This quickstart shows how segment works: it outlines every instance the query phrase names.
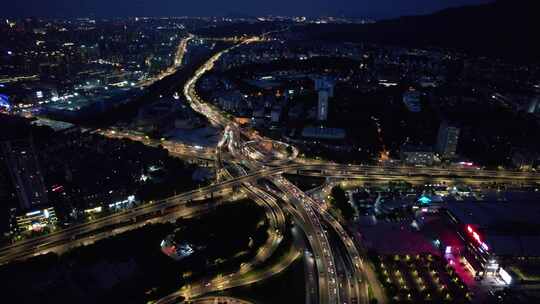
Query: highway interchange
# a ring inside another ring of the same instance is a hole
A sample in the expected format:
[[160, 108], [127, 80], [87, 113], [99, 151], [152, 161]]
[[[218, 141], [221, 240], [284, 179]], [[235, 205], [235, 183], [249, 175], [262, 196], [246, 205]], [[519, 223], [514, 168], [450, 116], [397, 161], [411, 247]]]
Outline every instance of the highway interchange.
[[[365, 266], [355, 244], [340, 223], [336, 220], [320, 206], [321, 202], [316, 202], [280, 175], [276, 174], [267, 180], [281, 190], [283, 201], [288, 202], [296, 211], [291, 213], [293, 219], [297, 220], [307, 237], [315, 258], [315, 263], [318, 270], [318, 280], [319, 292], [318, 303], [354, 303], [360, 301], [366, 304], [369, 300], [367, 290], [358, 284], [368, 283], [374, 291], [376, 298], [382, 303], [386, 302], [384, 295], [370, 267]], [[235, 151], [235, 147], [242, 146], [242, 136], [255, 141], [263, 139], [249, 131], [242, 129], [217, 109], [201, 99], [196, 92], [196, 85], [199, 79], [208, 71], [212, 69], [216, 61], [224, 54], [241, 45], [255, 42], [260, 39], [250, 38], [230, 48], [216, 54], [197, 71], [192, 79], [187, 82], [184, 88], [184, 94], [193, 109], [207, 117], [211, 123], [225, 130], [228, 144], [222, 142], [218, 145], [217, 154], [221, 155], [223, 147], [228, 147], [229, 152], [238, 162], [242, 161], [252, 171], [269, 164], [261, 163], [256, 159], [250, 158], [249, 154]], [[442, 169], [432, 169], [400, 167], [371, 167], [330, 164], [307, 164], [305, 168], [296, 170], [317, 170], [323, 175], [328, 171], [336, 171], [340, 174], [363, 175], [393, 175], [410, 176], [416, 174], [427, 176], [443, 175], [447, 176], [472, 175], [485, 178], [503, 178], [507, 176], [514, 178], [522, 178], [521, 174], [481, 171], [477, 172]], [[345, 257], [354, 268], [345, 286], [352, 287], [353, 291], [348, 299], [340, 299], [342, 293], [337, 289], [341, 287], [338, 282], [334, 252], [329, 243], [326, 232], [321, 223], [321, 219], [327, 222], [329, 227], [335, 231], [346, 249]], [[218, 172], [224, 167], [221, 163], [222, 157], [218, 157], [216, 168]], [[260, 156], [265, 151], [257, 151]]]
[[[191, 107], [208, 118], [212, 124], [223, 129], [229, 128], [234, 135], [227, 139], [229, 144], [218, 147], [217, 151], [164, 141], [159, 143], [172, 153], [196, 158], [215, 159], [217, 170], [225, 170], [224, 174], [218, 172], [223, 179], [208, 186], [158, 201], [147, 203], [128, 210], [105, 216], [86, 223], [77, 225], [43, 236], [18, 242], [0, 249], [0, 264], [22, 259], [52, 251], [56, 248], [71, 248], [88, 240], [93, 241], [98, 234], [107, 236], [114, 235], [120, 226], [122, 231], [136, 228], [150, 219], [171, 216], [171, 212], [185, 214], [192, 212], [197, 200], [232, 193], [238, 189], [264, 208], [271, 228], [268, 241], [259, 251], [254, 260], [247, 263], [236, 273], [191, 284], [162, 299], [157, 303], [177, 303], [181, 297], [196, 299], [196, 303], [212, 303], [216, 298], [199, 298], [210, 293], [261, 281], [282, 271], [303, 254], [293, 250], [275, 264], [258, 267], [271, 257], [281, 242], [284, 232], [287, 214], [303, 232], [313, 256], [317, 273], [317, 297], [310, 297], [310, 303], [369, 303], [368, 286], [373, 290], [373, 296], [381, 303], [386, 303], [386, 298], [368, 262], [364, 262], [362, 245], [354, 241], [342, 224], [326, 211], [325, 203], [312, 198], [283, 177], [284, 173], [376, 180], [381, 179], [415, 179], [428, 181], [436, 179], [476, 182], [509, 181], [527, 184], [539, 184], [540, 174], [508, 171], [504, 170], [494, 171], [470, 169], [355, 165], [320, 162], [303, 159], [288, 159], [280, 163], [264, 163], [254, 159], [234, 147], [242, 146], [244, 137], [251, 141], [266, 140], [240, 127], [217, 109], [200, 98], [196, 92], [196, 84], [202, 76], [213, 68], [215, 62], [224, 54], [238, 47], [265, 39], [264, 35], [245, 39], [231, 47], [215, 54], [186, 82], [183, 92]], [[155, 142], [141, 136], [114, 130], [105, 130], [100, 133], [109, 137], [128, 138], [155, 146]], [[331, 233], [345, 250], [336, 250], [329, 238]], [[183, 57], [191, 34], [181, 45], [179, 55]], [[261, 179], [274, 186], [265, 188], [258, 185]], [[240, 300], [230, 299], [230, 303], [245, 303]], [[237, 165], [242, 161], [247, 170]], [[339, 277], [338, 272], [346, 273]], [[220, 156], [226, 154], [226, 159]]]

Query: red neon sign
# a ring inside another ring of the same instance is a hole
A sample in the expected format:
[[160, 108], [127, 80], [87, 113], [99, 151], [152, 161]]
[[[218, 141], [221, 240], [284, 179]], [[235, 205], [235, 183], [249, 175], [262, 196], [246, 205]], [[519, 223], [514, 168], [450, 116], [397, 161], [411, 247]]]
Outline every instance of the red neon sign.
[[469, 225], [467, 225], [467, 230], [469, 233], [477, 242], [484, 250], [488, 251], [489, 249], [488, 245], [484, 242], [482, 240], [479, 234]]

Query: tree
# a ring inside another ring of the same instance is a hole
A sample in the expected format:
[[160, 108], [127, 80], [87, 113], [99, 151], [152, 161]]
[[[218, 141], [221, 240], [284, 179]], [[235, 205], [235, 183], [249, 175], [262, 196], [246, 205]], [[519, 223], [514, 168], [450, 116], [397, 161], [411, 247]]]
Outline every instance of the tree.
[[294, 152], [292, 147], [291, 146], [287, 146], [286, 149], [287, 154], [290, 156], [294, 153], [292, 152]]
[[354, 209], [348, 201], [348, 198], [344, 190], [339, 186], [336, 186], [332, 188], [331, 193], [331, 197], [330, 202], [337, 208], [341, 211], [341, 213], [346, 220], [351, 220], [354, 214]]

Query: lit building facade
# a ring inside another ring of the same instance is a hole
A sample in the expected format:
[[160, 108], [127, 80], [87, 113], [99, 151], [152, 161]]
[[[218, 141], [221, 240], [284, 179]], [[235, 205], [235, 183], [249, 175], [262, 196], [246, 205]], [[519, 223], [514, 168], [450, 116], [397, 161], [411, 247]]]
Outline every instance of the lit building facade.
[[335, 85], [333, 80], [327, 77], [316, 77], [318, 78], [314, 78], [315, 90], [318, 91], [327, 91], [330, 98], [334, 97], [334, 87]]
[[31, 139], [27, 140], [21, 140], [2, 142], [1, 147], [17, 196], [19, 200], [19, 205], [21, 210], [25, 211], [33, 209], [37, 206], [47, 205], [48, 199], [45, 184], [34, 147]]
[[50, 207], [29, 212], [15, 217], [15, 223], [16, 233], [21, 233], [33, 231], [42, 231], [44, 228], [48, 227], [52, 228], [57, 224], [58, 220], [54, 208]]
[[416, 165], [431, 166], [435, 164], [440, 163], [440, 160], [434, 151], [432, 147], [406, 145], [401, 147], [400, 153], [400, 157], [403, 163], [410, 165]]
[[326, 121], [328, 117], [328, 106], [329, 92], [325, 90], [322, 90], [318, 92], [318, 102], [317, 115], [317, 119], [320, 121]]
[[456, 157], [456, 153], [459, 139], [460, 129], [454, 126], [449, 125], [448, 122], [443, 122], [439, 129], [437, 140], [437, 151], [442, 158], [449, 159]]
[[317, 77], [313, 78], [315, 91], [316, 90], [318, 93], [317, 120], [321, 121], [325, 121], [328, 119], [329, 103], [329, 98], [334, 98], [334, 91], [335, 81], [329, 77], [324, 77]]
[[537, 215], [540, 210], [536, 203], [515, 202], [511, 205], [492, 202], [477, 202], [473, 203], [459, 203], [449, 204], [446, 208], [446, 214], [452, 223], [456, 233], [462, 244], [459, 248], [445, 248], [449, 252], [458, 253], [464, 260], [467, 267], [479, 278], [490, 276], [497, 276], [507, 284], [512, 284], [512, 278], [506, 270], [510, 267], [528, 267], [532, 265], [536, 267], [540, 264], [540, 233], [536, 231], [531, 231], [530, 227], [537, 225]]

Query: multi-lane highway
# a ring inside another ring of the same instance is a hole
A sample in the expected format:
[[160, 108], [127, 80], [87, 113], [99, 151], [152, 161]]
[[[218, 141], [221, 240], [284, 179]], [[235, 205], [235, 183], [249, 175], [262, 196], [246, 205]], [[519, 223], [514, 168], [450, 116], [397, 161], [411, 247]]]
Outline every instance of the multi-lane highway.
[[218, 276], [211, 279], [204, 279], [190, 284], [183, 287], [178, 291], [159, 300], [157, 303], [173, 303], [182, 298], [189, 299], [214, 291], [221, 291], [237, 286], [241, 286], [246, 282], [256, 282], [267, 278], [272, 275], [282, 271], [299, 256], [297, 251], [293, 250], [286, 256], [285, 260], [271, 266], [267, 267], [262, 271], [258, 271], [257, 267], [269, 259], [277, 249], [283, 238], [285, 227], [285, 217], [281, 209], [276, 207], [277, 203], [275, 199], [259, 189], [257, 186], [247, 183], [243, 185], [243, 191], [259, 205], [265, 210], [266, 217], [269, 223], [268, 238], [263, 246], [258, 249], [254, 258], [250, 261], [242, 264], [238, 272]]
[[193, 202], [194, 200], [207, 198], [210, 193], [203, 191], [199, 193], [193, 193], [187, 196], [181, 195], [173, 200], [165, 200], [151, 203], [122, 212], [117, 213], [102, 217], [87, 223], [76, 225], [53, 232], [47, 235], [21, 241], [11, 245], [0, 248], [0, 264], [6, 263], [53, 251], [56, 252], [61, 252], [71, 248], [93, 242], [99, 239], [112, 236], [125, 231], [137, 228], [148, 223], [167, 220], [171, 216], [178, 218], [179, 217], [202, 212], [210, 208], [215, 208], [215, 203], [208, 204], [207, 202]]
[[181, 40], [177, 48], [173, 65], [158, 75], [149, 79], [146, 79], [137, 85], [141, 87], [146, 87], [162, 79], [175, 73], [180, 66], [181, 66], [187, 51], [187, 47], [190, 40], [194, 37], [192, 34], [188, 34], [188, 36]]
[[[77, 225], [40, 237], [19, 242], [0, 249], [0, 264], [42, 253], [59, 246], [72, 246], [84, 238], [115, 230], [120, 226], [137, 225], [151, 217], [167, 216], [169, 209], [177, 212], [179, 208], [186, 208], [194, 200], [239, 187], [265, 208], [274, 231], [270, 235], [268, 245], [263, 247], [256, 257], [259, 262], [269, 258], [279, 243], [285, 223], [284, 209], [296, 221], [303, 230], [312, 249], [318, 277], [318, 302], [325, 303], [359, 302], [366, 303], [368, 299], [366, 284], [370, 285], [377, 299], [384, 303], [386, 299], [372, 270], [366, 266], [358, 249], [361, 245], [354, 242], [340, 223], [327, 212], [321, 202], [315, 201], [281, 176], [284, 173], [300, 174], [344, 178], [395, 179], [417, 179], [421, 180], [448, 179], [467, 181], [510, 181], [524, 183], [540, 183], [540, 174], [508, 171], [503, 170], [497, 171], [451, 168], [430, 168], [399, 166], [371, 166], [339, 164], [306, 160], [286, 163], [265, 164], [240, 153], [230, 153], [232, 159], [244, 160], [250, 169], [236, 176], [229, 174], [225, 176], [226, 180], [163, 200], [145, 204], [129, 210], [106, 216], [84, 224]], [[275, 265], [258, 270], [256, 261], [248, 263], [244, 271], [214, 279], [208, 282], [190, 285], [160, 300], [159, 303], [175, 303], [181, 296], [193, 298], [215, 291], [260, 281], [280, 272], [301, 255], [295, 250]], [[194, 110], [206, 116], [211, 123], [222, 128], [229, 127], [234, 134], [243, 134], [251, 140], [260, 140], [260, 137], [250, 138], [253, 133], [242, 129], [213, 106], [203, 101], [196, 93], [196, 84], [203, 75], [212, 69], [216, 61], [224, 54], [242, 45], [256, 42], [264, 38], [254, 37], [243, 40], [235, 46], [217, 53], [204, 63], [186, 83], [183, 89], [185, 97]], [[129, 138], [151, 145], [160, 144], [173, 153], [207, 159], [215, 159], [214, 150], [196, 147], [165, 141], [153, 141], [128, 131], [122, 133], [115, 130], [106, 130], [101, 133], [108, 137]], [[334, 232], [345, 249], [344, 259], [339, 259], [339, 265], [353, 265], [340, 286], [334, 255], [323, 224]], [[266, 178], [282, 191], [281, 197], [288, 205], [282, 206], [264, 189], [256, 185], [256, 181]], [[229, 151], [235, 146], [242, 146], [240, 136], [233, 136], [234, 143], [229, 142]], [[191, 36], [184, 40], [183, 53]], [[223, 158], [217, 157], [221, 167]], [[347, 291], [339, 290], [346, 287]]]
[[281, 176], [276, 176], [270, 180], [280, 189], [285, 190], [283, 198], [286, 202], [290, 202], [292, 206], [299, 215], [304, 224], [301, 226], [306, 234], [314, 255], [316, 266], [318, 270], [319, 294], [319, 303], [340, 303], [339, 298], [337, 274], [333, 253], [327, 237], [321, 224], [318, 216], [304, 196], [301, 191], [297, 191], [293, 185]]
[[156, 304], [170, 304], [179, 302], [179, 298], [193, 299], [216, 291], [220, 291], [236, 287], [249, 285], [258, 282], [265, 280], [280, 273], [286, 269], [297, 259], [301, 256], [301, 252], [296, 249], [292, 249], [276, 263], [262, 268], [246, 272], [240, 272], [216, 278], [203, 284], [187, 285], [178, 291], [167, 296], [157, 301]]
[[[359, 296], [364, 303], [369, 300], [366, 290], [357, 284], [365, 278], [372, 288], [379, 301], [386, 303], [386, 299], [377, 280], [370, 269], [365, 269], [356, 245], [340, 224], [316, 202], [293, 185], [280, 176], [275, 176], [270, 180], [284, 192], [284, 200], [290, 202], [294, 210], [293, 214], [303, 223], [302, 227], [307, 235], [314, 254], [319, 276], [319, 303], [339, 303], [341, 293], [338, 289], [338, 283], [334, 256], [323, 228], [319, 220], [319, 216], [327, 222], [336, 233], [346, 248], [346, 255], [353, 268], [351, 272], [351, 282], [345, 285], [352, 291], [348, 293], [350, 302], [356, 301]], [[326, 177], [330, 173], [335, 176], [351, 177], [360, 176], [399, 176], [405, 178], [415, 175], [426, 177], [443, 177], [494, 179], [520, 179], [524, 181], [537, 178], [537, 176], [511, 172], [479, 171], [471, 170], [436, 168], [387, 167], [371, 166], [359, 166], [332, 164], [322, 164], [307, 162], [303, 164], [303, 169], [297, 169], [296, 174], [306, 170], [310, 174], [319, 174]], [[226, 129], [227, 133], [243, 134], [252, 140], [261, 140], [259, 136], [251, 136], [252, 132], [240, 129], [237, 124], [224, 115], [217, 109], [202, 100], [196, 93], [196, 83], [205, 73], [213, 68], [215, 62], [224, 54], [242, 44], [242, 43], [217, 54], [197, 71], [194, 77], [184, 86], [184, 93], [192, 108], [204, 115], [215, 125]], [[250, 164], [251, 169], [266, 165], [259, 160], [264, 158], [264, 151], [254, 150], [244, 156], [240, 155], [239, 160], [245, 161]], [[293, 170], [295, 164], [283, 166], [284, 171]], [[236, 142], [236, 146], [242, 146], [240, 142]], [[221, 154], [221, 144], [217, 151]], [[220, 157], [217, 162], [222, 162]]]
[[[524, 172], [505, 170], [485, 170], [462, 168], [417, 167], [413, 166], [382, 166], [341, 164], [308, 160], [304, 159], [298, 159], [297, 162], [275, 166], [269, 164], [264, 166], [270, 168], [280, 169], [284, 172], [302, 175], [320, 176], [340, 178], [372, 178], [377, 176], [396, 177], [406, 178], [411, 177], [437, 178], [462, 179], [470, 179], [471, 181], [492, 180], [503, 180], [521, 182], [540, 183], [540, 174], [532, 172]], [[100, 130], [100, 134], [112, 138], [128, 138], [135, 141], [139, 141], [147, 145], [156, 146], [161, 145], [171, 153], [191, 158], [197, 158], [207, 160], [215, 160], [215, 149], [197, 146], [192, 146], [172, 141], [162, 140], [153, 140], [139, 134], [129, 131], [107, 130]]]
[[196, 299], [190, 302], [193, 304], [252, 304], [251, 302], [237, 298], [227, 297], [221, 296], [223, 297], [205, 297]]
[[59, 230], [44, 236], [34, 238], [25, 240], [0, 248], [0, 264], [6, 263], [14, 260], [26, 258], [32, 256], [49, 251], [46, 247], [51, 247], [51, 243], [58, 245], [62, 244], [68, 246], [71, 241], [79, 242], [80, 236], [88, 236], [94, 233], [100, 233], [107, 229], [112, 230], [126, 223], [135, 223], [141, 220], [145, 220], [147, 216], [155, 214], [166, 214], [167, 211], [189, 203], [197, 199], [208, 198], [213, 195], [218, 195], [231, 190], [233, 186], [238, 186], [245, 182], [254, 182], [262, 177], [278, 173], [280, 169], [269, 169], [257, 174], [252, 173], [209, 186], [201, 188], [158, 201], [150, 202], [134, 208], [99, 218], [83, 224], [74, 225], [68, 228]]
[[195, 145], [193, 146], [174, 141], [162, 139], [160, 140], [152, 139], [140, 133], [129, 130], [107, 129], [101, 129], [96, 131], [97, 133], [109, 138], [120, 139], [128, 139], [140, 142], [146, 145], [156, 147], [161, 145], [161, 146], [172, 154], [187, 158], [193, 158], [211, 161], [213, 161], [215, 157], [214, 150], [210, 148]]
[[297, 164], [291, 164], [278, 167], [270, 167], [250, 172], [246, 175], [232, 178], [228, 180], [152, 203], [148, 203], [132, 209], [100, 218], [84, 224], [75, 225], [69, 228], [60, 230], [48, 235], [18, 242], [0, 249], [0, 263], [5, 263], [15, 259], [25, 258], [42, 252], [41, 247], [52, 242], [67, 242], [80, 234], [89, 234], [93, 231], [102, 231], [108, 227], [113, 227], [117, 224], [135, 220], [139, 217], [158, 212], [183, 204], [191, 200], [210, 196], [211, 194], [229, 190], [246, 182], [254, 182], [260, 179], [285, 173], [312, 174], [316, 173], [326, 177], [336, 173], [345, 174], [349, 178], [368, 178], [372, 180], [393, 178], [400, 179], [411, 179], [418, 178], [426, 181], [440, 179], [438, 178], [470, 182], [501, 181], [528, 183], [540, 183], [540, 174], [504, 171], [470, 170], [398, 167], [355, 166], [331, 164], [315, 164], [311, 165]]
[[[306, 197], [302, 197], [300, 192], [293, 192], [291, 184], [280, 176], [277, 176], [271, 180], [279, 187], [291, 190], [284, 198], [295, 207], [303, 225], [301, 226], [308, 237], [308, 240], [313, 251], [319, 276], [318, 278], [319, 288], [319, 303], [340, 303], [339, 297], [337, 276], [335, 264], [332, 251], [327, 238], [324, 232], [318, 216], [306, 200]], [[258, 39], [250, 38], [245, 41], [219, 53], [214, 56], [196, 72], [194, 77], [187, 82], [184, 88], [184, 93], [188, 101], [194, 110], [199, 112], [204, 115], [215, 125], [224, 129], [230, 152], [233, 152], [233, 146], [243, 146], [243, 144], [239, 144], [240, 136], [234, 136], [234, 134], [243, 134], [249, 137], [252, 133], [241, 129], [225, 115], [223, 115], [220, 111], [202, 100], [196, 93], [196, 83], [204, 74], [213, 68], [215, 62], [224, 54], [241, 45], [258, 41]], [[259, 164], [258, 160], [250, 159], [249, 155], [239, 155], [235, 153], [237, 157], [251, 164], [252, 168]], [[221, 147], [225, 146], [225, 141], [222, 141], [218, 147], [218, 153], [221, 153]], [[261, 139], [257, 135], [256, 139]]]

